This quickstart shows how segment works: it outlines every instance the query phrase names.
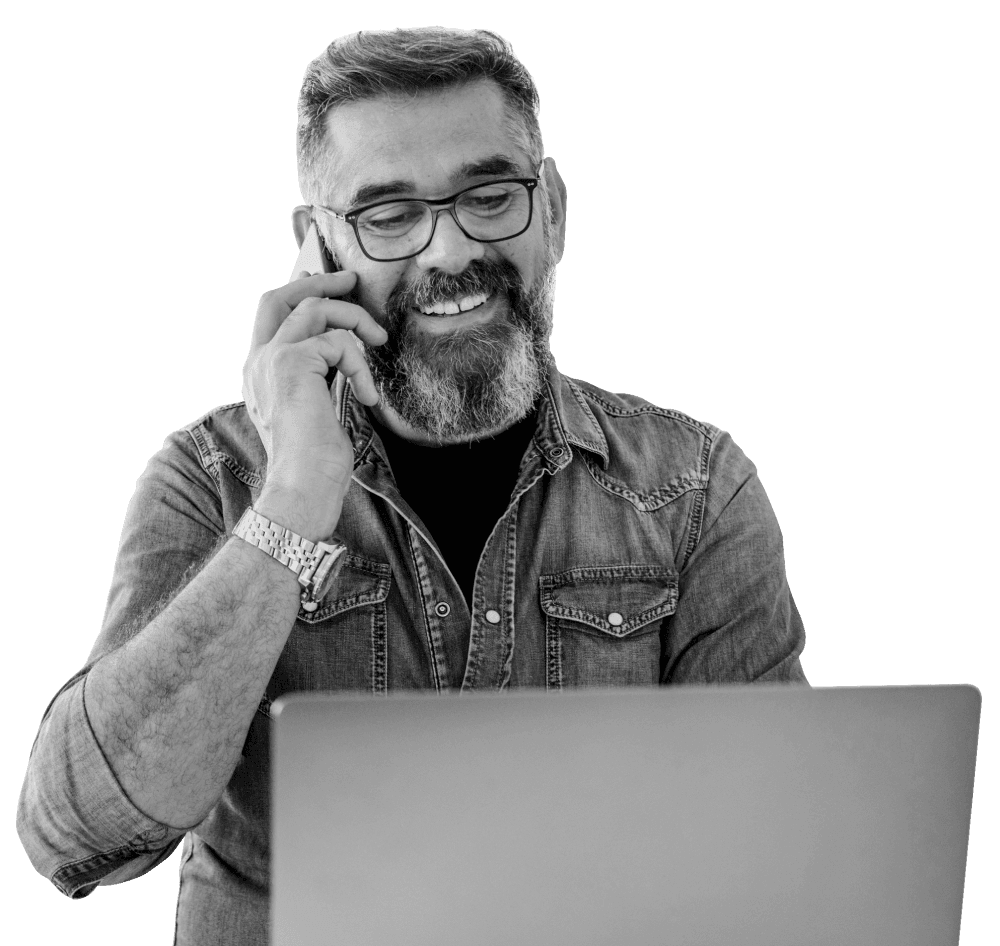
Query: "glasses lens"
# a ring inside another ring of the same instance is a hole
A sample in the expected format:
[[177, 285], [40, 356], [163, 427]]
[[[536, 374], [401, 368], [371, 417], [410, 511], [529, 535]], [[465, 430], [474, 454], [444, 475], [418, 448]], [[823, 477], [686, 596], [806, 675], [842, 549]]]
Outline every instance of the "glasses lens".
[[472, 238], [487, 241], [497, 241], [517, 235], [527, 229], [531, 213], [531, 198], [529, 189], [518, 182], [501, 182], [478, 187], [461, 194], [456, 203], [456, 210], [462, 226]]
[[419, 252], [427, 242], [432, 224], [432, 215], [429, 207], [417, 201], [400, 201], [375, 207], [360, 215], [357, 220], [357, 231], [359, 239], [366, 252], [377, 259], [394, 259]]
[[[428, 245], [431, 236], [435, 212], [423, 202], [405, 200], [379, 205], [363, 212], [356, 220], [357, 234], [363, 248], [368, 255], [377, 260], [394, 260], [418, 254]], [[461, 194], [455, 201], [455, 212], [462, 228], [470, 238], [486, 242], [500, 241], [518, 235], [526, 229], [531, 219], [531, 192], [525, 185], [515, 182], [499, 182], [476, 187]]]

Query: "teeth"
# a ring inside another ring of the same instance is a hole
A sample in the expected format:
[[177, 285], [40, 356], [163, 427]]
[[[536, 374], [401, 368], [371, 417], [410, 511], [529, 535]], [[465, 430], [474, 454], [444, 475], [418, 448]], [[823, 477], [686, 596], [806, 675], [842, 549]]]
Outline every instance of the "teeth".
[[458, 302], [461, 311], [468, 311], [484, 303], [488, 299], [487, 294], [480, 294], [475, 296], [467, 297]]
[[436, 302], [432, 307], [421, 307], [420, 311], [425, 314], [444, 315], [452, 315], [472, 310], [485, 302], [488, 297], [486, 293], [455, 299]]

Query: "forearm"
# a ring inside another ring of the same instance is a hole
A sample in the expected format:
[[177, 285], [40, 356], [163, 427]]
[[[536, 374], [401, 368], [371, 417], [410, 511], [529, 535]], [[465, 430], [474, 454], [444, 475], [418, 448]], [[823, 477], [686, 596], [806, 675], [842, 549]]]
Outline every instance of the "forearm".
[[87, 678], [86, 703], [93, 730], [118, 780], [135, 805], [152, 819], [179, 828], [198, 823], [218, 801], [238, 761], [250, 722], [298, 613], [299, 587], [292, 571], [240, 539], [232, 539], [143, 631], [95, 664]]

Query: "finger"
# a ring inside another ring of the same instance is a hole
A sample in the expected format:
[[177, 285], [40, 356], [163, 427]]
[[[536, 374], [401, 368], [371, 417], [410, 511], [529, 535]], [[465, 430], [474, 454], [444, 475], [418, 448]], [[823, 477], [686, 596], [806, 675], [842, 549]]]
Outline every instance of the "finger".
[[258, 346], [269, 342], [281, 324], [299, 304], [309, 297], [335, 298], [346, 294], [354, 288], [357, 278], [355, 273], [348, 271], [340, 271], [336, 273], [311, 275], [295, 280], [284, 286], [264, 293], [259, 302], [253, 333], [253, 345]]
[[333, 329], [343, 329], [352, 331], [365, 342], [374, 345], [382, 345], [389, 338], [386, 332], [362, 306], [340, 300], [308, 297], [280, 325], [274, 335], [275, 340], [284, 343], [294, 343]]
[[324, 297], [333, 298], [345, 295], [355, 287], [357, 279], [357, 273], [347, 270], [338, 270], [337, 272], [312, 274], [306, 272], [304, 277], [295, 280], [277, 290], [292, 310], [307, 297]]
[[313, 337], [313, 342], [328, 365], [337, 369], [350, 383], [359, 401], [370, 406], [375, 406], [380, 398], [368, 364], [353, 338], [345, 332], [336, 331]]

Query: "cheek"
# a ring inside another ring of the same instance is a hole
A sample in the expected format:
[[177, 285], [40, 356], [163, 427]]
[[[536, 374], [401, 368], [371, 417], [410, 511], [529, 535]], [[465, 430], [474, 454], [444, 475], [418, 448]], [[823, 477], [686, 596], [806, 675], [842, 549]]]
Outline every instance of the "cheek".
[[526, 233], [510, 242], [509, 259], [519, 268], [526, 285], [533, 285], [548, 267], [548, 245], [550, 237], [546, 214], [546, 207], [539, 202], [536, 203], [530, 228]]
[[544, 242], [540, 232], [536, 236], [533, 226], [531, 231], [523, 237], [510, 242], [503, 255], [518, 269], [525, 286], [532, 286], [537, 279], [544, 266]]
[[365, 259], [364, 264], [358, 263], [353, 267], [358, 276], [358, 281], [354, 294], [356, 301], [372, 315], [377, 321], [382, 322], [385, 305], [390, 294], [402, 280], [405, 268], [396, 264], [378, 263]]

